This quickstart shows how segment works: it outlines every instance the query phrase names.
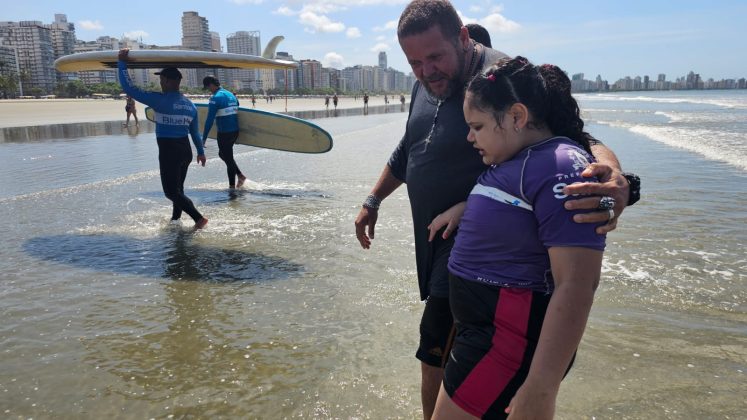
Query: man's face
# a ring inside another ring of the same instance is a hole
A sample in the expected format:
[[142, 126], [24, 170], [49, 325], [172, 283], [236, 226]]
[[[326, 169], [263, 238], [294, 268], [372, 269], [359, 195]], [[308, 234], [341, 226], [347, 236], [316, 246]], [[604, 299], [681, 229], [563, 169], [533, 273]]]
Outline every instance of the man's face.
[[439, 26], [435, 25], [422, 33], [406, 36], [399, 40], [402, 49], [416, 77], [430, 94], [440, 99], [444, 99], [462, 88], [465, 57], [463, 50], [459, 48], [461, 39], [450, 40], [445, 38], [441, 31]]

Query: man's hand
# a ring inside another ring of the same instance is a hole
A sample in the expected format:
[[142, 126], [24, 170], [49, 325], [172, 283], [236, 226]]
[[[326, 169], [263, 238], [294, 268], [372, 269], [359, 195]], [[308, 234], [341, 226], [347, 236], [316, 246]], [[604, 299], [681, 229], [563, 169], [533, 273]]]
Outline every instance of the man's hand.
[[206, 163], [206, 158], [204, 154], [200, 155], [199, 154], [196, 158], [197, 162], [203, 166], [204, 167]]
[[129, 48], [122, 48], [121, 50], [120, 48], [118, 55], [118, 59], [121, 61], [128, 61], [129, 55], [128, 56], [129, 50]]
[[356, 235], [362, 248], [369, 249], [371, 245], [371, 242], [374, 238], [374, 230], [378, 215], [378, 210], [365, 207], [362, 207], [355, 221], [355, 225]]
[[599, 183], [588, 182], [569, 185], [562, 190], [565, 195], [592, 195], [594, 196], [565, 201], [565, 208], [569, 210], [588, 209], [598, 209], [602, 197], [607, 196], [611, 197], [615, 200], [614, 217], [610, 218], [608, 209], [595, 212], [574, 215], [574, 221], [578, 223], [598, 223], [608, 221], [605, 225], [600, 226], [595, 230], [599, 234], [605, 234], [615, 229], [617, 225], [617, 220], [625, 208], [628, 202], [630, 190], [628, 181], [624, 178], [620, 172], [605, 164], [593, 163], [582, 172], [582, 176], [587, 178], [596, 176], [600, 181]]

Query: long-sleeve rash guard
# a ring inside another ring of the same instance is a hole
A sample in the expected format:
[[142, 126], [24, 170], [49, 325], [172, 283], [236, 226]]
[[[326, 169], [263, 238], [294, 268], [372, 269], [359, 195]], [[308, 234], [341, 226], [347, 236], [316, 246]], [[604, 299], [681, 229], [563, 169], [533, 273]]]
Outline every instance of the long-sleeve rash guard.
[[208, 112], [202, 137], [206, 139], [212, 127], [215, 118], [218, 132], [234, 132], [239, 130], [237, 114], [239, 103], [236, 97], [230, 92], [220, 87], [211, 97], [209, 103]]
[[203, 141], [199, 131], [196, 106], [180, 92], [170, 92], [164, 93], [143, 91], [132, 84], [127, 69], [127, 62], [119, 60], [118, 64], [119, 80], [124, 92], [136, 100], [149, 106], [155, 111], [156, 137], [161, 139], [170, 138], [184, 138], [190, 134], [198, 155], [204, 155]]

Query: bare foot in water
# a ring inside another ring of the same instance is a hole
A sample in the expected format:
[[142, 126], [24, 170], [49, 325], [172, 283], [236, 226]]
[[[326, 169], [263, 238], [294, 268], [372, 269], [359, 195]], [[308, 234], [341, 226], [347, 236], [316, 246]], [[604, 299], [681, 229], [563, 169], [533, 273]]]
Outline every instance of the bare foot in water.
[[236, 185], [236, 188], [238, 188], [242, 187], [246, 179], [247, 178], [243, 175], [238, 175], [238, 181]]
[[204, 228], [207, 224], [208, 223], [208, 219], [203, 217], [203, 218], [198, 221], [195, 225], [195, 229], [200, 229]]

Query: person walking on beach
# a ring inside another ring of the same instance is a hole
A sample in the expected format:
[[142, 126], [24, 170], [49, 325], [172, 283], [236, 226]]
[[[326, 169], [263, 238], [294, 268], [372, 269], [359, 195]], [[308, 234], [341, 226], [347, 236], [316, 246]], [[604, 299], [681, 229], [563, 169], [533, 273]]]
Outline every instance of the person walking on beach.
[[479, 177], [467, 200], [438, 215], [429, 227], [430, 238], [450, 223], [460, 223], [448, 264], [450, 292], [449, 298], [456, 328], [455, 338], [435, 407], [433, 419], [506, 418], [508, 413], [515, 418], [549, 419], [553, 417], [560, 382], [569, 370], [584, 331], [600, 276], [605, 237], [596, 233], [594, 224], [575, 224], [563, 206], [570, 196], [558, 192], [564, 184], [584, 181], [578, 169], [593, 162], [590, 146], [593, 138], [585, 131], [577, 103], [571, 95], [571, 82], [562, 70], [552, 65], [535, 66], [523, 57], [502, 59], [485, 73], [476, 75], [468, 86], [463, 105], [465, 118], [470, 129], [466, 140], [481, 153], [483, 163], [490, 165]]
[[[400, 18], [397, 31], [400, 45], [417, 79], [411, 95], [411, 108], [404, 135], [385, 166], [377, 182], [364, 202], [355, 222], [356, 236], [363, 249], [370, 249], [381, 202], [401, 185], [407, 183], [413, 221], [417, 273], [421, 300], [426, 300], [420, 327], [420, 344], [415, 356], [421, 361], [421, 395], [424, 418], [429, 419], [432, 415], [443, 375], [443, 368], [448, 357], [453, 321], [449, 305], [448, 258], [453, 245], [453, 236], [437, 236], [430, 242], [428, 227], [436, 216], [466, 199], [476, 179], [486, 168], [478, 152], [465, 141], [469, 128], [465, 122], [462, 106], [464, 86], [472, 76], [507, 55], [473, 42], [452, 4], [445, 0], [415, 0], [407, 5]], [[615, 155], [601, 143], [595, 142], [591, 147], [598, 162], [582, 172], [584, 176], [598, 175], [604, 183], [583, 183], [565, 187], [563, 194], [599, 194], [565, 203], [567, 209], [592, 209], [604, 206], [603, 210], [574, 216], [574, 221], [581, 223], [607, 223], [597, 228], [597, 233], [606, 233], [616, 227], [618, 217], [628, 201], [630, 190], [628, 182], [621, 174]], [[456, 226], [450, 224], [444, 229], [451, 234]], [[600, 196], [611, 196], [614, 200], [602, 201]], [[614, 202], [614, 209], [607, 209]]]
[[336, 93], [333, 96], [333, 103], [335, 110], [337, 110], [338, 102], [339, 99]]
[[329, 95], [325, 95], [325, 102], [324, 100], [325, 107], [327, 110], [329, 109], [329, 105], [330, 99]]
[[219, 149], [219, 157], [226, 163], [228, 180], [230, 189], [239, 188], [244, 184], [246, 178], [236, 164], [233, 154], [233, 148], [239, 134], [238, 110], [239, 102], [235, 95], [220, 86], [219, 80], [213, 76], [206, 76], [203, 80], [203, 87], [212, 93], [209, 103], [207, 116], [202, 137], [206, 143], [210, 131], [215, 119], [217, 128], [217, 141]]
[[126, 121], [124, 124], [125, 127], [129, 126], [130, 117], [133, 116], [134, 118], [136, 127], [139, 126], [139, 123], [137, 115], [136, 102], [131, 96], [127, 95], [126, 98], [126, 108], [125, 106], [126, 114]]
[[160, 78], [162, 93], [143, 91], [134, 86], [130, 80], [127, 66], [129, 49], [119, 49], [118, 72], [119, 80], [124, 92], [138, 101], [151, 107], [155, 111], [156, 135], [159, 152], [159, 164], [162, 187], [165, 195], [173, 204], [171, 221], [180, 220], [182, 212], [186, 212], [195, 222], [195, 228], [200, 229], [205, 227], [209, 221], [195, 208], [193, 203], [184, 193], [184, 184], [192, 157], [192, 150], [189, 144], [188, 134], [192, 136], [192, 141], [197, 151], [197, 162], [204, 166], [206, 162], [202, 139], [199, 131], [196, 106], [179, 91], [182, 74], [176, 67], [168, 67], [156, 73]]
[[368, 105], [369, 97], [367, 93], [364, 93], [363, 97], [364, 109], [364, 114], [367, 114], [368, 110]]

